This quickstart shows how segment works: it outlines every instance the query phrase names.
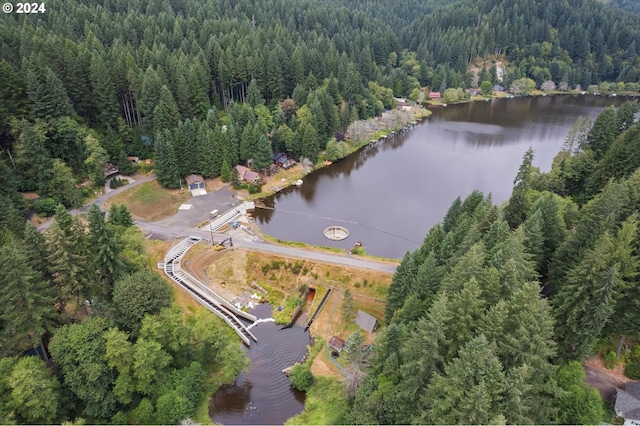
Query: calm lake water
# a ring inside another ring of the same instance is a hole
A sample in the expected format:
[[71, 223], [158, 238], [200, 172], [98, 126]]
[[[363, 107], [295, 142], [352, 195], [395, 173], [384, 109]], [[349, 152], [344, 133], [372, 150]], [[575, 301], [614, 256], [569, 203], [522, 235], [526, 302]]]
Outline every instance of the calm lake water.
[[[250, 370], [240, 375], [233, 385], [227, 386], [215, 393], [210, 402], [209, 409], [210, 418], [215, 424], [234, 425], [282, 425], [287, 419], [304, 411], [304, 393], [296, 391], [291, 387], [289, 379], [281, 370], [301, 360], [306, 352], [306, 347], [310, 342], [309, 332], [299, 325], [283, 330], [281, 325], [277, 325], [273, 322], [263, 322], [250, 329], [257, 339], [246, 352], [251, 362]], [[260, 304], [250, 312], [260, 318], [272, 318], [272, 307], [267, 304]]]
[[[515, 176], [524, 154], [531, 145], [535, 151], [534, 165], [544, 171], [548, 171], [568, 132], [578, 117], [587, 115], [594, 118], [608, 105], [618, 106], [626, 99], [619, 97], [561, 95], [482, 101], [433, 109], [433, 115], [409, 131], [366, 148], [304, 178], [304, 184], [298, 188], [290, 188], [264, 200], [265, 205], [275, 210], [256, 209], [254, 216], [262, 231], [280, 239], [348, 249], [361, 240], [367, 253], [388, 258], [401, 258], [407, 250], [416, 250], [431, 227], [441, 220], [456, 197], [464, 198], [476, 189], [492, 196], [494, 203], [501, 204], [509, 198]], [[334, 242], [323, 237], [322, 231], [331, 224], [348, 227], [350, 234], [344, 241]]]

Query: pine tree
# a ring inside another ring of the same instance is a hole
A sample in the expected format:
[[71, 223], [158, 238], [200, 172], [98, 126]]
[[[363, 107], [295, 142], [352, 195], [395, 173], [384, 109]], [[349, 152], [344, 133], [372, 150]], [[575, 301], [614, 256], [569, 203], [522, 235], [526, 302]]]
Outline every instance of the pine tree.
[[250, 82], [250, 83], [247, 89], [246, 101], [250, 106], [255, 107], [264, 103], [264, 99], [262, 99], [261, 94], [256, 81], [254, 77]]
[[103, 186], [105, 179], [104, 174], [109, 157], [106, 151], [98, 140], [92, 135], [87, 135], [84, 141], [88, 155], [84, 161], [85, 169], [90, 178], [96, 186]]
[[118, 256], [121, 250], [121, 244], [117, 241], [114, 230], [109, 227], [105, 221], [105, 213], [99, 209], [94, 203], [90, 208], [88, 214], [88, 243], [92, 250], [91, 256], [93, 259], [92, 263], [97, 271], [100, 287], [94, 292], [110, 302], [112, 290], [113, 283], [123, 274], [124, 267]]
[[530, 189], [531, 183], [530, 171], [534, 155], [533, 149], [529, 148], [525, 154], [517, 175], [514, 181], [514, 187], [508, 203], [504, 210], [504, 215], [505, 219], [509, 224], [512, 229], [523, 223], [526, 218], [527, 209], [525, 197], [526, 192]]
[[553, 300], [558, 321], [558, 333], [560, 342], [567, 357], [579, 359], [584, 359], [590, 354], [594, 343], [615, 312], [615, 305], [625, 285], [625, 280], [635, 276], [638, 264], [637, 258], [633, 254], [632, 244], [637, 228], [636, 220], [634, 216], [622, 225], [615, 238], [607, 231], [597, 241], [591, 250], [586, 251], [582, 261], [567, 273], [566, 279], [558, 284], [558, 291]]
[[317, 162], [319, 151], [318, 134], [313, 125], [309, 123], [304, 123], [300, 125], [297, 134], [297, 138], [299, 139], [301, 151], [300, 153], [303, 158], [308, 158], [313, 163]]
[[3, 323], [3, 327], [9, 334], [9, 346], [13, 351], [20, 352], [23, 338], [27, 338], [35, 346], [39, 345], [41, 336], [47, 331], [51, 331], [56, 317], [54, 306], [54, 298], [46, 279], [29, 258], [27, 247], [13, 236], [0, 247], [0, 272], [3, 277], [3, 285], [0, 294], [0, 302], [3, 307], [0, 311], [0, 317]]
[[485, 337], [481, 335], [468, 342], [460, 351], [458, 356], [446, 365], [444, 374], [436, 373], [427, 388], [423, 401], [427, 409], [413, 422], [433, 424], [459, 424], [463, 423], [478, 424], [491, 424], [502, 414], [501, 404], [502, 396], [506, 383], [505, 376], [501, 363], [492, 351], [489, 343]]
[[259, 170], [268, 169], [273, 162], [273, 153], [270, 142], [267, 137], [265, 133], [261, 133], [258, 137], [253, 157], [254, 163], [254, 169]]
[[92, 94], [92, 98], [95, 106], [98, 112], [98, 122], [104, 126], [114, 128], [117, 122], [117, 118], [119, 114], [119, 107], [117, 101], [115, 85], [113, 81], [109, 66], [105, 62], [101, 55], [96, 53], [91, 58], [91, 63], [89, 68], [91, 80]]
[[604, 109], [596, 119], [587, 137], [587, 147], [594, 152], [596, 161], [600, 160], [603, 157], [610, 147], [618, 133], [619, 127], [617, 120], [615, 108], [611, 106]]
[[81, 207], [83, 199], [82, 194], [79, 188], [77, 188], [75, 179], [70, 168], [65, 163], [58, 159], [54, 159], [53, 164], [51, 178], [48, 184], [47, 195], [55, 199], [67, 207]]
[[223, 160], [221, 168], [221, 178], [222, 182], [229, 182], [231, 179], [231, 170], [226, 160]]
[[32, 191], [37, 190], [41, 196], [46, 196], [52, 173], [53, 164], [50, 156], [45, 147], [46, 136], [41, 129], [24, 120], [21, 122], [21, 130], [16, 149], [16, 166], [20, 174], [21, 179], [18, 180], [19, 189], [25, 191]]
[[167, 130], [164, 132], [155, 136], [155, 164], [154, 169], [159, 183], [166, 188], [177, 188], [181, 187], [181, 178], [175, 152], [173, 145], [173, 138], [171, 132]]
[[392, 323], [395, 312], [401, 308], [415, 279], [418, 268], [415, 262], [413, 253], [409, 252], [406, 252], [392, 279], [388, 292], [387, 303], [385, 309], [385, 320], [388, 325]]
[[112, 204], [109, 213], [108, 223], [115, 226], [120, 226], [125, 228], [129, 228], [133, 226], [134, 222], [130, 212], [126, 205], [122, 204], [120, 205]]

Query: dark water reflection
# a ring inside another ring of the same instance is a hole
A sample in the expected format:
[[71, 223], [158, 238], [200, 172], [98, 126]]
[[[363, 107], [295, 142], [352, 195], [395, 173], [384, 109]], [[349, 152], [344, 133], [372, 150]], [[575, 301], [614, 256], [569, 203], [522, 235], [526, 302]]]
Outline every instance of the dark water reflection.
[[[433, 115], [410, 131], [365, 148], [353, 155], [306, 177], [302, 187], [289, 189], [264, 200], [267, 206], [274, 207], [275, 211], [256, 209], [256, 221], [264, 232], [278, 238], [347, 249], [357, 241], [362, 241], [367, 252], [377, 256], [401, 258], [406, 250], [415, 250], [428, 230], [443, 217], [451, 203], [457, 196], [464, 197], [476, 189], [492, 194], [494, 202], [500, 204], [508, 199], [522, 156], [530, 145], [536, 150], [534, 164], [544, 171], [548, 170], [564, 139], [576, 119], [581, 115], [595, 117], [608, 105], [619, 105], [625, 100], [620, 97], [574, 96], [567, 95], [493, 100], [434, 109]], [[350, 232], [349, 238], [340, 242], [333, 242], [323, 237], [322, 229], [335, 224], [346, 226]]]
[[[304, 394], [291, 388], [289, 378], [282, 373], [283, 369], [301, 360], [309, 343], [309, 333], [304, 331], [303, 327], [296, 325], [291, 328], [283, 330], [273, 322], [264, 322], [250, 329], [259, 341], [252, 343], [251, 348], [246, 350], [247, 355], [251, 361], [251, 370], [240, 375], [234, 384], [225, 387], [217, 392], [210, 401], [209, 414], [214, 423], [227, 425], [238, 424], [248, 425], [257, 424], [282, 424], [289, 418], [304, 411]], [[270, 318], [272, 314], [271, 306], [263, 303], [250, 312], [260, 318]]]

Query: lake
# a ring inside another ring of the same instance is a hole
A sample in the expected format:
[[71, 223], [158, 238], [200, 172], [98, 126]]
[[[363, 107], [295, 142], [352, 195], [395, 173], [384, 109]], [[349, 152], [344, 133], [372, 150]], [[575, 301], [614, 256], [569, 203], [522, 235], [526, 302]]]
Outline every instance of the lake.
[[[367, 253], [380, 257], [401, 258], [407, 250], [416, 250], [431, 227], [441, 220], [456, 197], [464, 198], [476, 189], [492, 196], [494, 203], [501, 204], [509, 198], [515, 176], [524, 154], [530, 146], [535, 150], [534, 165], [544, 171], [548, 171], [568, 132], [578, 117], [587, 115], [594, 118], [608, 105], [619, 106], [626, 98], [583, 95], [555, 95], [474, 102], [435, 108], [432, 115], [408, 131], [366, 147], [346, 158], [306, 176], [302, 186], [290, 188], [263, 200], [265, 205], [274, 209], [256, 209], [254, 216], [262, 231], [276, 238], [347, 249], [360, 240]], [[335, 242], [324, 237], [322, 230], [331, 225], [345, 226], [350, 232], [348, 239]]]

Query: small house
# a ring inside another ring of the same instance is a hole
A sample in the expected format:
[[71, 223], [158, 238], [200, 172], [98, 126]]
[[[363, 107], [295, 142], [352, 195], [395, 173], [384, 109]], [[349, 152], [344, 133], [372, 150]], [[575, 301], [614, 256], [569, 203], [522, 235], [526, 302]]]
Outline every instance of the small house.
[[338, 354], [343, 350], [345, 343], [345, 341], [337, 336], [332, 336], [329, 342], [329, 344], [330, 348], [332, 352], [332, 353], [336, 353]]
[[411, 109], [411, 104], [408, 102], [403, 98], [396, 98], [396, 109], [404, 111], [410, 111]]
[[240, 180], [246, 182], [252, 183], [256, 183], [260, 181], [260, 177], [259, 174], [248, 168], [240, 165], [237, 165], [236, 167]]
[[115, 175], [119, 173], [119, 168], [115, 165], [111, 163], [107, 163], [105, 166], [104, 175], [105, 179]]
[[364, 330], [369, 333], [376, 331], [378, 325], [377, 320], [375, 317], [361, 310], [358, 310], [356, 315], [355, 322], [357, 324]]
[[624, 425], [627, 426], [633, 425], [634, 426], [640, 426], [640, 382], [628, 382], [626, 385], [626, 390], [616, 388], [616, 398], [614, 407], [616, 415], [624, 419]]
[[432, 100], [440, 100], [442, 97], [440, 92], [429, 92], [429, 98]]
[[203, 177], [199, 175], [193, 174], [192, 174], [185, 179], [187, 183], [189, 191], [200, 189], [204, 189], [205, 187], [205, 183]]
[[286, 169], [295, 165], [295, 161], [291, 159], [283, 153], [275, 153], [273, 157], [274, 161], [274, 163], [283, 168]]
[[502, 86], [498, 84], [497, 84], [493, 86], [493, 91], [498, 92], [504, 92], [505, 90], [506, 89]]
[[472, 88], [468, 90], [470, 91], [469, 92], [470, 96], [479, 96], [481, 93], [480, 89], [476, 88]]
[[135, 156], [129, 156], [128, 155], [127, 160], [133, 164], [135, 164], [139, 162], [140, 161], [139, 157]]

